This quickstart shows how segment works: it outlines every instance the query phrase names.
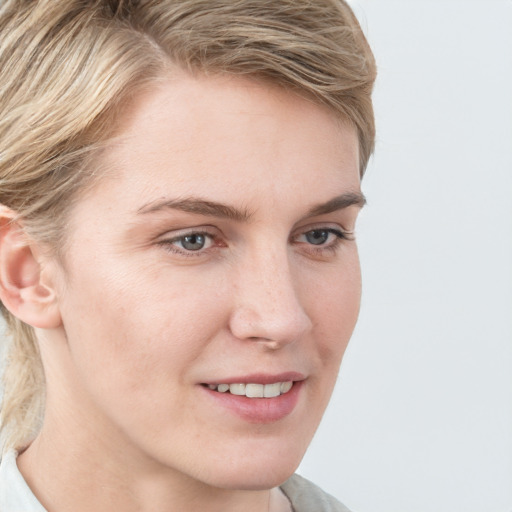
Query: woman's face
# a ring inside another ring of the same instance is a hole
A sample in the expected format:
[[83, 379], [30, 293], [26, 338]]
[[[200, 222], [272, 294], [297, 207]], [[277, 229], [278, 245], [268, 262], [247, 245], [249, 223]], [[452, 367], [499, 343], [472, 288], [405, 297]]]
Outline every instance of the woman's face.
[[[180, 75], [136, 100], [123, 120], [119, 141], [102, 155], [101, 165], [110, 172], [72, 208], [65, 259], [56, 280], [62, 321], [58, 372], [48, 368], [49, 407], [66, 409], [63, 422], [81, 421], [76, 427], [102, 441], [103, 449], [188, 477], [223, 488], [268, 488], [287, 478], [300, 461], [318, 425], [333, 388], [343, 354], [357, 318], [360, 298], [360, 275], [357, 250], [352, 233], [362, 201], [358, 171], [358, 143], [354, 129], [342, 125], [323, 108], [280, 89], [237, 78], [193, 78]], [[51, 382], [55, 373], [68, 382]]]

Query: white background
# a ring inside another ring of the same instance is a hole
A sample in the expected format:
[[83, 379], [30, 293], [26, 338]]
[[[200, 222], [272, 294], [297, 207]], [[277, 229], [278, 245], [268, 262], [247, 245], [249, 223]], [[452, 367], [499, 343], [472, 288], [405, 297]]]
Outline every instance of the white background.
[[343, 362], [339, 383], [322, 425], [300, 471], [339, 498], [356, 512], [512, 512], [512, 0], [353, 0], [353, 6], [375, 52], [380, 72], [375, 94], [378, 139], [376, 153], [362, 185], [369, 203], [362, 215], [358, 233], [364, 280], [361, 318]]
[[512, 1], [506, 0], [353, 0], [353, 5], [377, 56], [379, 71], [375, 100], [378, 129], [377, 151], [362, 185], [369, 201], [359, 224], [360, 251], [364, 275], [364, 293], [360, 321], [344, 360], [340, 380], [324, 421], [302, 465], [301, 472], [344, 501], [355, 512], [512, 512]]

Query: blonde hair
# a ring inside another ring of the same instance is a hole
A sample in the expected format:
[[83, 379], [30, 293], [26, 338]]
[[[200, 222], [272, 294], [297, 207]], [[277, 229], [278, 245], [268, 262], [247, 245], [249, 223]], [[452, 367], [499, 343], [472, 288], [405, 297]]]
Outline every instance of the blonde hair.
[[[326, 105], [342, 119], [353, 124], [358, 134], [360, 149], [360, 171], [362, 176], [373, 149], [375, 132], [371, 95], [376, 72], [373, 56], [352, 10], [341, 0], [6, 0], [0, 8], [0, 203], [14, 210], [29, 236], [54, 248], [57, 254], [65, 235], [66, 214], [78, 193], [96, 177], [91, 160], [114, 131], [119, 114], [128, 99], [165, 74], [171, 63], [191, 72], [244, 75], [268, 81], [308, 97], [320, 104]], [[1, 305], [10, 336], [4, 375], [4, 397], [0, 414], [4, 448], [19, 447], [36, 435], [42, 420], [44, 404], [44, 374], [33, 329], [16, 318]]]

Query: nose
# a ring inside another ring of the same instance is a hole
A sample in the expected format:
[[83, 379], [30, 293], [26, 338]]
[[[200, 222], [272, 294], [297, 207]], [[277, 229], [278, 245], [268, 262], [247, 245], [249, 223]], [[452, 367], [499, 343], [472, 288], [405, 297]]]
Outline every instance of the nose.
[[299, 280], [301, 276], [296, 276], [291, 272], [289, 260], [286, 250], [279, 254], [268, 254], [252, 257], [235, 273], [236, 277], [234, 285], [234, 305], [230, 319], [230, 330], [235, 337], [242, 340], [251, 340], [261, 342], [271, 349], [276, 349], [300, 339], [312, 326], [312, 322], [304, 308], [298, 292], [301, 288]]

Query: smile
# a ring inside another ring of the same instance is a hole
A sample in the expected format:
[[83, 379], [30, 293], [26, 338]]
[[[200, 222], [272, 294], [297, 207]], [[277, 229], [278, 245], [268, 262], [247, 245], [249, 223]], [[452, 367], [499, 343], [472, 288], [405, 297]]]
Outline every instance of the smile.
[[249, 398], [274, 398], [287, 393], [290, 391], [293, 385], [293, 381], [285, 381], [268, 384], [248, 383], [237, 383], [229, 384], [225, 383], [219, 384], [208, 384], [207, 387], [211, 390], [221, 393], [228, 393], [239, 396], [245, 396]]

